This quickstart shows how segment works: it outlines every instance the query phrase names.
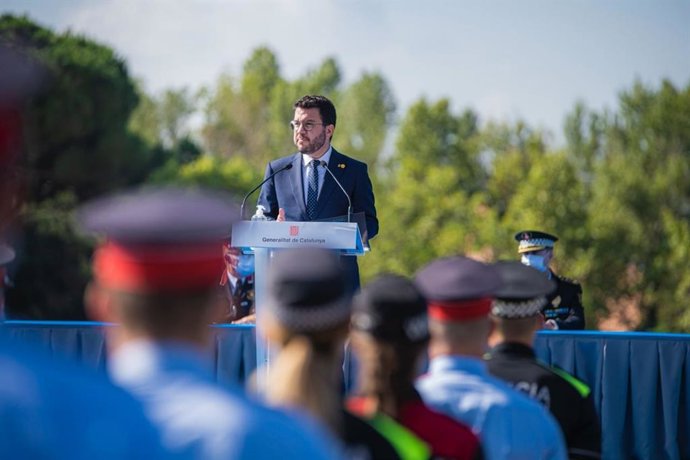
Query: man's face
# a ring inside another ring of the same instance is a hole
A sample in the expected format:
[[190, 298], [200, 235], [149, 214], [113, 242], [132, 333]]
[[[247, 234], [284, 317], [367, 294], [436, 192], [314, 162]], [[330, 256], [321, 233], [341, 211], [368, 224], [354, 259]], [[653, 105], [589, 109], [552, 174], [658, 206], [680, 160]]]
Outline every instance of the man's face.
[[[293, 130], [293, 141], [300, 153], [310, 155], [318, 159], [328, 149], [329, 143], [334, 129], [333, 125], [324, 126], [318, 108], [309, 108], [307, 109], [297, 108], [293, 118], [293, 122], [298, 123], [299, 127]], [[307, 130], [310, 126], [311, 130]]]

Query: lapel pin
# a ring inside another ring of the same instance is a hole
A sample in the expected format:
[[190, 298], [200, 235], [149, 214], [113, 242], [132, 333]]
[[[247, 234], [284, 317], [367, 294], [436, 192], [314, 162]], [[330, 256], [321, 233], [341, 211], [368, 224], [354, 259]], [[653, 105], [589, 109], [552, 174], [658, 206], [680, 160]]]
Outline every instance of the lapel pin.
[[340, 163], [339, 165], [338, 163], [338, 168], [345, 169], [346, 165], [342, 163]]

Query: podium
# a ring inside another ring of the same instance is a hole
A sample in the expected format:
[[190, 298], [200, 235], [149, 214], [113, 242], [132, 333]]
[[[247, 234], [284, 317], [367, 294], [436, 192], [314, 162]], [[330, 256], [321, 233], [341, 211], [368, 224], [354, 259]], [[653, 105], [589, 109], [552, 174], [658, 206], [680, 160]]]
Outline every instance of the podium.
[[299, 248], [314, 247], [332, 250], [343, 256], [361, 256], [366, 252], [358, 224], [353, 222], [322, 222], [318, 221], [298, 222], [255, 221], [240, 221], [232, 226], [231, 246], [239, 248], [245, 253], [255, 255], [255, 309], [257, 321], [256, 333], [257, 387], [261, 391], [267, 386], [270, 370], [271, 351], [261, 329], [263, 308], [268, 298], [267, 285], [267, 275], [271, 260], [276, 251]]

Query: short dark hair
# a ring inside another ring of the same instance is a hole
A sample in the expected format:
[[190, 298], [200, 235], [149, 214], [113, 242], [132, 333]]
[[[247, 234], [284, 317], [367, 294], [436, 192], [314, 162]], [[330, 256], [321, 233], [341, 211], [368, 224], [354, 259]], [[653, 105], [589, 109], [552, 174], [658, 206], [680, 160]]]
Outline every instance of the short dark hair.
[[305, 95], [294, 103], [293, 109], [302, 108], [300, 109], [318, 108], [324, 125], [336, 125], [336, 110], [332, 102], [324, 96], [316, 95]]
[[212, 309], [217, 295], [217, 291], [215, 287], [178, 293], [161, 292], [147, 293], [134, 293], [117, 290], [107, 289], [113, 296], [120, 308], [122, 322], [129, 327], [144, 331], [157, 339], [166, 339], [178, 336], [191, 328], [201, 328], [208, 327], [206, 311]]

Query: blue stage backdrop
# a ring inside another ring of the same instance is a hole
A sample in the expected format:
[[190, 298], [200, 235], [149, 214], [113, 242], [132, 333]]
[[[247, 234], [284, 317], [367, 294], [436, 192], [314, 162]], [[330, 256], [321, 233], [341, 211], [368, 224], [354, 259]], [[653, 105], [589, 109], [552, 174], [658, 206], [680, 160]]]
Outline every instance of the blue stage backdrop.
[[[690, 335], [669, 334], [576, 332], [545, 332], [539, 333], [536, 343], [537, 353], [542, 360], [572, 373], [590, 385], [601, 420], [603, 432], [603, 458], [610, 459], [690, 459]], [[96, 323], [7, 321], [5, 325], [6, 331], [14, 338], [40, 345], [56, 353], [72, 357], [96, 368], [105, 369], [106, 356], [102, 328], [111, 326]], [[242, 384], [255, 368], [256, 351], [253, 326], [221, 326], [214, 326], [214, 364], [218, 382]], [[346, 380], [352, 380], [348, 373], [350, 366], [346, 363]]]

